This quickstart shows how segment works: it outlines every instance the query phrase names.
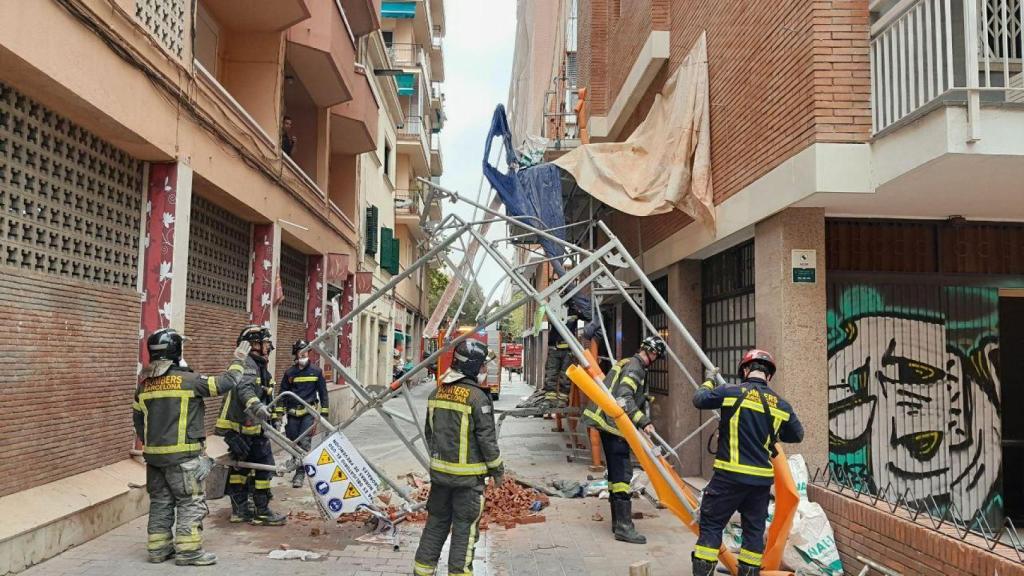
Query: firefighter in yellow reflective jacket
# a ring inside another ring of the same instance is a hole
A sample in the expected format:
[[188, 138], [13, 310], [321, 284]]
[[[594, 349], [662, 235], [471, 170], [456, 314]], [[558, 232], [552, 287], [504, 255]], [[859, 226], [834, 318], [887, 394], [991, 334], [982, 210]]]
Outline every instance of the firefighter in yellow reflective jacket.
[[143, 454], [147, 465], [147, 489], [150, 499], [147, 548], [150, 562], [159, 563], [175, 556], [177, 565], [210, 565], [216, 563], [216, 556], [202, 549], [202, 521], [208, 513], [203, 484], [212, 462], [203, 455], [205, 446], [204, 417], [204, 398], [232, 392], [240, 381], [243, 369], [241, 360], [248, 354], [249, 344], [245, 343], [236, 350], [236, 359], [223, 374], [208, 377], [194, 373], [182, 364], [182, 337], [171, 328], [154, 331], [147, 339], [149, 363], [142, 373], [133, 404], [133, 421], [135, 432], [144, 444]]
[[492, 403], [489, 393], [479, 387], [479, 376], [487, 361], [489, 351], [483, 343], [470, 339], [458, 344], [454, 351], [451, 369], [442, 378], [442, 382], [429, 397], [425, 436], [431, 457], [431, 489], [427, 504], [428, 518], [415, 556], [414, 571], [417, 576], [433, 576], [445, 541], [451, 533], [447, 574], [454, 576], [471, 574], [475, 546], [479, 533], [479, 522], [484, 509], [484, 485], [486, 476], [491, 476], [496, 486], [501, 484], [504, 470], [498, 446]]
[[803, 428], [792, 407], [767, 386], [776, 372], [775, 360], [767, 351], [753, 349], [744, 355], [739, 365], [739, 372], [743, 379], [742, 384], [715, 386], [713, 382], [705, 382], [693, 398], [694, 407], [701, 409], [721, 409], [718, 446], [712, 478], [704, 490], [699, 513], [700, 532], [692, 558], [692, 573], [696, 576], [712, 576], [716, 568], [723, 530], [734, 513], [738, 511], [741, 516], [742, 542], [739, 554], [739, 576], [756, 576], [760, 574], [770, 491], [774, 474], [771, 458], [778, 453], [775, 446], [778, 441], [797, 443], [803, 440]]
[[[276, 425], [277, 421], [270, 413], [266, 406], [273, 400], [275, 382], [268, 369], [269, 355], [274, 348], [270, 331], [264, 327], [250, 324], [242, 330], [237, 339], [237, 343], [248, 342], [252, 349], [246, 358], [242, 378], [236, 390], [225, 398], [220, 415], [216, 422], [215, 432], [223, 437], [234, 460], [273, 466], [274, 460], [271, 444], [263, 431], [263, 423], [272, 420], [265, 425]], [[230, 519], [232, 523], [249, 522], [255, 525], [284, 525], [287, 518], [270, 510], [271, 493], [270, 488], [272, 472], [235, 467], [230, 470], [226, 492], [231, 499], [232, 511]], [[250, 506], [250, 494], [255, 507]]]
[[[630, 447], [617, 428], [613, 420], [609, 418], [592, 402], [584, 412], [584, 418], [587, 425], [598, 429], [607, 466], [613, 533], [616, 540], [639, 544], [645, 544], [647, 539], [636, 531], [632, 518], [630, 485], [633, 471]], [[648, 389], [645, 378], [647, 370], [654, 361], [664, 356], [667, 347], [663, 339], [657, 336], [649, 336], [643, 340], [637, 353], [630, 358], [619, 361], [605, 377], [605, 385], [638, 429], [652, 432], [653, 426], [647, 413], [648, 399]]]

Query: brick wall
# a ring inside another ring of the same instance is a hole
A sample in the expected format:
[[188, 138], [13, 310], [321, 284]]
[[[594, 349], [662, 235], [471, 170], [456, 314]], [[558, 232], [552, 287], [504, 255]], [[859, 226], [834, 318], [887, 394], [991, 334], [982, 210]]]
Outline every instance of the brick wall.
[[[249, 316], [247, 311], [209, 304], [189, 299], [186, 305], [185, 334], [189, 339], [185, 344], [183, 356], [187, 363], [196, 371], [211, 374], [219, 373], [225, 370], [231, 362], [237, 336], [243, 327], [249, 323]], [[214, 422], [221, 407], [222, 400], [218, 398], [205, 400], [206, 408], [205, 420], [207, 433], [212, 435]]]
[[3, 267], [0, 271], [0, 366], [3, 376], [0, 427], [0, 496], [40, 485], [125, 459], [133, 444], [131, 405], [137, 380], [138, 326], [141, 310], [139, 294], [133, 290], [119, 289]]
[[275, 378], [279, 384], [282, 380], [284, 372], [293, 362], [291, 351], [292, 344], [297, 340], [305, 338], [305, 330], [304, 323], [279, 319], [277, 328], [276, 343], [277, 348], [276, 355], [276, 365]]
[[935, 531], [928, 517], [921, 515], [915, 523], [907, 510], [899, 507], [894, 513], [887, 503], [872, 504], [872, 497], [865, 496], [858, 500], [815, 485], [809, 485], [808, 490], [809, 499], [821, 505], [830, 520], [846, 573], [855, 575], [864, 567], [855, 557], [860, 555], [906, 575], [1006, 576], [1024, 575], [1024, 567], [1010, 546], [1000, 545], [990, 552], [981, 537], [971, 536], [962, 542], [956, 535], [956, 528], [948, 522]]
[[[621, 18], [610, 18], [607, 0], [585, 0], [580, 3], [580, 84], [590, 88], [591, 114], [604, 115], [616, 97], [651, 30], [670, 29], [671, 50], [669, 63], [658, 75], [623, 129], [623, 139], [644, 119], [658, 90], [683, 60], [701, 32], [707, 30], [711, 111], [711, 155], [716, 204], [720, 204], [813, 142], [866, 142], [870, 134], [868, 41], [869, 27], [867, 0], [751, 2], [743, 0], [621, 0]], [[674, 212], [644, 219], [643, 248], [651, 248], [691, 221], [680, 212]]]

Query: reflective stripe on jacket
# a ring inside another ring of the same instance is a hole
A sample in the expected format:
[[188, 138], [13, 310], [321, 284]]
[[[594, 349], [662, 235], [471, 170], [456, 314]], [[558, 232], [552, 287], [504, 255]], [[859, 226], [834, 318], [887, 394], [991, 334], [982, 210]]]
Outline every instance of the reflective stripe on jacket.
[[[285, 371], [280, 388], [281, 392], [289, 391], [295, 394], [311, 405], [319, 405], [319, 414], [326, 416], [329, 412], [327, 385], [322, 370], [311, 363], [302, 368], [294, 364]], [[307, 408], [300, 403], [286, 396], [279, 405], [275, 406], [275, 413], [280, 415], [285, 413], [289, 415], [298, 417], [305, 416], [308, 412]]]
[[144, 457], [147, 463], [156, 466], [179, 464], [194, 458], [202, 453], [205, 436], [204, 423], [205, 407], [203, 398], [232, 392], [241, 379], [243, 368], [238, 361], [232, 363], [226, 372], [215, 376], [204, 376], [174, 365], [162, 375], [143, 379], [137, 387], [133, 405], [133, 422], [136, 433], [144, 444]]
[[[635, 355], [627, 359], [620, 360], [609, 372], [606, 376], [604, 382], [610, 392], [637, 428], [642, 428], [651, 422], [646, 411], [648, 400], [648, 389], [645, 379], [647, 370], [639, 356]], [[583, 413], [587, 425], [620, 436], [622, 435], [617, 428], [613, 419], [609, 418], [595, 403], [591, 402]]]
[[[215, 425], [215, 433], [222, 436], [231, 431], [238, 432], [245, 435], [258, 436], [263, 434], [262, 427], [256, 419], [250, 416], [250, 409], [258, 403], [269, 404], [273, 397], [274, 380], [267, 370], [265, 363], [260, 365], [251, 356], [246, 358], [242, 377], [235, 389], [226, 395], [218, 418]], [[265, 386], [263, 382], [268, 382], [270, 386]]]
[[504, 472], [497, 440], [492, 401], [489, 394], [479, 388], [473, 379], [464, 377], [451, 383], [439, 385], [429, 396], [425, 435], [431, 458], [431, 480], [444, 485], [471, 487], [479, 484], [483, 476]]

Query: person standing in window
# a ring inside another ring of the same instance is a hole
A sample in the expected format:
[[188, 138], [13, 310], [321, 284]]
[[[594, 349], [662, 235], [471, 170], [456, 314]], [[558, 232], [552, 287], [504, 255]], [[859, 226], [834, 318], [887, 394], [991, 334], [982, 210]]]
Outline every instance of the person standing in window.
[[282, 122], [282, 134], [281, 147], [283, 152], [291, 156], [294, 147], [297, 140], [296, 136], [292, 135], [291, 132], [293, 122], [290, 116], [284, 116]]

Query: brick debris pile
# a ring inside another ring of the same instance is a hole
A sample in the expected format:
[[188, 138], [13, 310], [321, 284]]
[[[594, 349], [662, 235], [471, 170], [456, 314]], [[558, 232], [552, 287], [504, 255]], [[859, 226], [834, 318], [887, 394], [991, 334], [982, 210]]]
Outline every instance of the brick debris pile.
[[[480, 524], [480, 529], [485, 530], [492, 524], [508, 529], [520, 524], [528, 524], [544, 522], [546, 517], [536, 512], [550, 505], [549, 497], [531, 488], [524, 487], [513, 479], [508, 477], [499, 489], [489, 484], [485, 490], [485, 511]], [[407, 479], [412, 489], [409, 497], [416, 502], [425, 502], [429, 496], [430, 484], [411, 474]], [[376, 500], [377, 505], [393, 517], [398, 515], [401, 510], [400, 505], [394, 502], [390, 493], [382, 493]], [[359, 522], [366, 522], [372, 517], [367, 511], [340, 516], [338, 523]], [[425, 522], [427, 515], [426, 509], [422, 509], [407, 516], [406, 522]]]

